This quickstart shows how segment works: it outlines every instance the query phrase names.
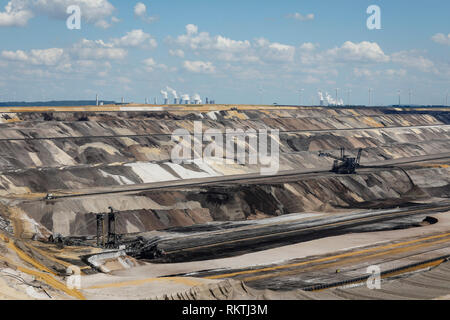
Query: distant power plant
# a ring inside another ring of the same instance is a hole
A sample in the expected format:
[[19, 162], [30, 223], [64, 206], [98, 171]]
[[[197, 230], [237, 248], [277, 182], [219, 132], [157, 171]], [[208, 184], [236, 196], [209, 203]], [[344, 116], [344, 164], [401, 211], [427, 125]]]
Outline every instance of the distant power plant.
[[[169, 105], [169, 94], [171, 94], [173, 98], [173, 105], [182, 105], [180, 104], [188, 105], [192, 104], [199, 105], [203, 104], [203, 101], [200, 95], [196, 93], [191, 96], [188, 94], [183, 94], [180, 96], [178, 96], [177, 91], [167, 86], [166, 89], [163, 89], [159, 92], [162, 96], [162, 104]], [[103, 105], [103, 101], [98, 100], [100, 95], [96, 94], [95, 104], [98, 106]], [[205, 104], [215, 104], [215, 100], [205, 97]], [[154, 96], [153, 101], [153, 105], [158, 105], [158, 98]], [[144, 101], [145, 105], [149, 104], [149, 99], [145, 96]], [[126, 104], [124, 96], [123, 98], [122, 96], [120, 104]], [[117, 101], [116, 104], [119, 104]]]
[[[169, 93], [172, 95], [173, 99], [173, 104], [194, 104], [198, 105], [203, 103], [203, 101], [201, 97], [198, 93], [196, 93], [191, 96], [188, 94], [183, 94], [179, 96], [176, 90], [170, 87], [166, 87], [166, 88], [161, 90], [160, 92], [163, 98], [163, 104], [168, 106], [169, 102]], [[205, 104], [213, 104], [216, 102], [215, 101], [208, 98], [205, 98]], [[156, 105], [156, 101], [155, 99], [155, 103]]]
[[338, 97], [338, 89], [336, 89], [336, 98], [331, 97], [331, 95], [327, 92], [325, 92], [325, 94], [321, 91], [319, 89], [318, 94], [320, 102], [320, 106], [324, 106], [326, 100], [327, 105], [330, 106], [343, 106], [344, 104], [343, 100], [339, 98]]

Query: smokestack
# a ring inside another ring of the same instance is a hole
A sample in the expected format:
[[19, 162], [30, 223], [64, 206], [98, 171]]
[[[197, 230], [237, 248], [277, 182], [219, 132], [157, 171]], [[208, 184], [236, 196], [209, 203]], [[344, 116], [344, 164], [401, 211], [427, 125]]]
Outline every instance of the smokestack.
[[124, 97], [121, 98], [121, 103], [124, 104]]
[[167, 91], [171, 93], [174, 99], [174, 104], [177, 104], [178, 98], [178, 96], [176, 90], [172, 89], [174, 88], [169, 87], [165, 88], [167, 89]]
[[159, 92], [163, 95], [163, 99], [165, 100], [163, 100], [165, 105], [169, 104], [168, 103], [168, 92], [163, 90], [162, 90]]
[[100, 105], [99, 104], [99, 101], [98, 94], [96, 94], [96, 106]]
[[205, 99], [205, 104], [209, 104], [209, 100], [207, 96]]
[[147, 106], [148, 102], [147, 98], [145, 98], [145, 99], [145, 103]]
[[185, 94], [181, 96], [181, 100], [182, 99], [184, 104], [190, 104], [190, 99], [189, 95]]
[[192, 99], [195, 105], [196, 104], [201, 104], [202, 101], [200, 95], [198, 94], [194, 94], [193, 98]]
[[324, 106], [324, 97], [322, 91], [318, 91], [318, 94], [320, 102], [320, 106]]

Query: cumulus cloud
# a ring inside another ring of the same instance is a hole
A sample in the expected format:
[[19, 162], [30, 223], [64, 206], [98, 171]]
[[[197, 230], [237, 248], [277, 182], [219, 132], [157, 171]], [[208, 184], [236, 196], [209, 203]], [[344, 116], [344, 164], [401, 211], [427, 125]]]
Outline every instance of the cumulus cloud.
[[171, 56], [175, 56], [178, 57], [183, 58], [185, 54], [184, 55], [184, 51], [180, 49], [176, 49], [174, 50], [170, 49], [169, 52], [169, 53]]
[[26, 61], [28, 60], [28, 56], [25, 52], [21, 50], [16, 50], [18, 51], [2, 51], [2, 57], [8, 60], [13, 61]]
[[124, 49], [119, 48], [115, 48], [110, 44], [105, 43], [101, 40], [95, 41], [85, 39], [68, 48], [32, 49], [28, 51], [20, 50], [13, 51], [7, 50], [0, 51], [0, 58], [4, 61], [8, 61], [8, 65], [12, 66], [19, 74], [27, 76], [35, 75], [41, 77], [52, 77], [56, 78], [61, 76], [61, 73], [87, 73], [91, 74], [94, 73], [99, 76], [105, 76], [112, 67], [108, 60], [112, 60], [123, 59], [127, 53]]
[[170, 68], [165, 65], [166, 64], [161, 64], [157, 63], [154, 59], [150, 57], [142, 61], [144, 68], [147, 72], [152, 72], [156, 69], [159, 69], [169, 71], [174, 71], [177, 69], [175, 68]]
[[21, 27], [26, 25], [29, 19], [31, 19], [34, 15], [33, 13], [24, 2], [15, 0], [17, 1], [9, 1], [5, 7], [5, 11], [0, 12], [0, 26], [16, 26]]
[[325, 58], [332, 59], [336, 61], [347, 62], [377, 63], [383, 62], [387, 62], [391, 59], [383, 51], [377, 43], [364, 41], [359, 43], [354, 43], [350, 41], [346, 41], [341, 47], [337, 47], [326, 51], [324, 54]]
[[153, 48], [157, 47], [157, 42], [151, 35], [146, 33], [142, 29], [137, 29], [126, 33], [125, 35], [119, 38], [114, 38], [107, 42], [100, 40], [93, 40], [83, 39], [71, 47], [70, 53], [79, 59], [87, 59], [98, 60], [102, 59], [113, 60], [119, 60], [123, 59], [127, 56], [128, 52], [125, 48], [130, 47]]
[[295, 47], [275, 42], [271, 42], [264, 38], [256, 39], [255, 44], [256, 48], [258, 48], [261, 55], [263, 59], [275, 61], [288, 62], [292, 62], [294, 59], [295, 51]]
[[106, 43], [102, 40], [94, 40], [82, 39], [79, 43], [75, 44], [71, 49], [71, 53], [75, 56], [80, 59], [90, 59], [95, 60], [106, 59], [117, 60], [124, 59], [127, 55], [126, 49], [114, 47], [114, 45], [110, 43]]
[[127, 34], [120, 38], [116, 38], [112, 40], [113, 44], [117, 46], [130, 47], [147, 47], [156, 48], [157, 44], [156, 40], [149, 34], [140, 29], [136, 29], [126, 33]]
[[216, 36], [212, 36], [207, 32], [203, 32], [199, 33], [197, 25], [189, 24], [186, 27], [186, 34], [178, 36], [174, 42], [179, 45], [188, 47], [192, 49], [210, 50], [212, 49], [222, 51], [239, 51], [250, 48], [250, 42], [246, 40], [244, 41], [234, 40], [224, 37], [220, 35]]
[[197, 61], [184, 61], [183, 67], [189, 72], [198, 73], [210, 74], [215, 73], [215, 67], [211, 62]]
[[147, 15], [147, 8], [145, 4], [141, 2], [139, 2], [135, 5], [134, 9], [134, 13], [135, 17], [137, 17], [146, 22], [152, 22], [158, 19], [157, 18], [157, 17]]
[[391, 54], [392, 61], [406, 67], [414, 68], [419, 70], [423, 72], [431, 72], [438, 73], [434, 63], [430, 60], [418, 54], [416, 51], [412, 50], [413, 51], [402, 51]]
[[145, 15], [146, 13], [146, 5], [140, 2], [136, 4], [134, 8], [134, 12], [135, 16], [141, 17]]
[[111, 22], [106, 21], [112, 16], [115, 9], [113, 5], [107, 0], [10, 0], [5, 7], [5, 11], [0, 12], [0, 26], [25, 26], [30, 19], [38, 15], [42, 15], [58, 19], [67, 19], [66, 9], [71, 5], [78, 5], [80, 7], [84, 21], [95, 25], [99, 27], [106, 28], [110, 26], [116, 19], [111, 18]]
[[61, 60], [64, 54], [64, 50], [60, 48], [50, 48], [41, 50], [39, 49], [34, 49], [29, 52], [21, 51], [23, 50], [11, 51], [2, 51], [1, 56], [6, 59], [12, 61], [16, 61], [23, 62], [35, 65], [41, 65], [52, 66], [58, 64]]
[[186, 24], [186, 31], [187, 35], [194, 35], [198, 33], [198, 28], [197, 26], [192, 24], [188, 24], [187, 26]]
[[290, 62], [294, 59], [295, 51], [295, 47], [275, 42], [270, 42], [269, 40], [262, 38], [257, 39], [252, 42], [248, 40], [236, 40], [220, 35], [213, 36], [206, 32], [199, 32], [198, 26], [191, 24], [185, 26], [186, 33], [177, 37], [176, 39], [169, 38], [170, 42], [179, 46], [193, 50], [197, 54], [201, 53], [206, 55], [211, 58], [230, 62], [234, 61], [237, 62], [258, 63], [262, 61], [279, 61]]
[[309, 14], [304, 15], [300, 13], [293, 13], [295, 14], [290, 14], [286, 17], [293, 19], [301, 21], [309, 21], [314, 20], [315, 16], [315, 15], [311, 13]]
[[437, 43], [440, 44], [445, 45], [449, 45], [450, 47], [450, 33], [447, 35], [446, 35], [442, 33], [438, 33], [433, 36], [432, 35], [432, 40]]
[[[66, 72], [72, 70], [77, 71], [77, 68], [89, 68], [93, 70], [98, 66], [102, 65], [111, 67], [109, 61], [123, 60], [127, 57], [128, 51], [124, 48], [131, 47], [157, 47], [156, 41], [148, 34], [140, 30], [132, 30], [120, 38], [114, 38], [109, 41], [82, 39], [78, 42], [67, 48], [33, 49], [29, 51], [19, 50], [14, 51], [4, 50], [0, 52], [0, 56], [3, 60], [14, 62], [17, 66], [22, 67], [33, 65], [53, 67], [53, 70], [62, 71]], [[170, 69], [162, 64], [157, 67]]]
[[310, 42], [305, 42], [307, 43], [303, 43], [300, 47], [301, 50], [312, 51], [318, 48], [319, 46], [319, 44], [315, 44]]

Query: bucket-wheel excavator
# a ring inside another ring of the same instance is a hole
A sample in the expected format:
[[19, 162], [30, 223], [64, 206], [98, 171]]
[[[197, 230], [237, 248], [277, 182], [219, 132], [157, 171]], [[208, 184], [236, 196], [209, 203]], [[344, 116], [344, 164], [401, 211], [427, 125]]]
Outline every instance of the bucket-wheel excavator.
[[362, 152], [362, 148], [359, 149], [356, 157], [351, 157], [345, 154], [345, 148], [340, 148], [340, 157], [334, 155], [330, 153], [326, 153], [321, 151], [319, 153], [319, 157], [327, 157], [335, 159], [331, 171], [340, 174], [352, 174], [356, 173], [356, 169], [360, 166], [360, 160]]

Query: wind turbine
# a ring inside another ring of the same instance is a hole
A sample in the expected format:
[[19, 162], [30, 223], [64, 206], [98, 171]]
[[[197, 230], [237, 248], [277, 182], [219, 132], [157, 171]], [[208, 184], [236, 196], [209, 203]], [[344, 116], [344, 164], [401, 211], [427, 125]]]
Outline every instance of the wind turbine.
[[263, 91], [262, 87], [259, 88], [260, 98], [260, 105], [264, 104], [263, 103]]
[[299, 90], [299, 95], [300, 103], [300, 107], [302, 104], [302, 94], [304, 90], [303, 88]]
[[338, 92], [339, 88], [334, 89], [336, 90], [336, 94], [335, 101], [336, 107], [338, 104]]

